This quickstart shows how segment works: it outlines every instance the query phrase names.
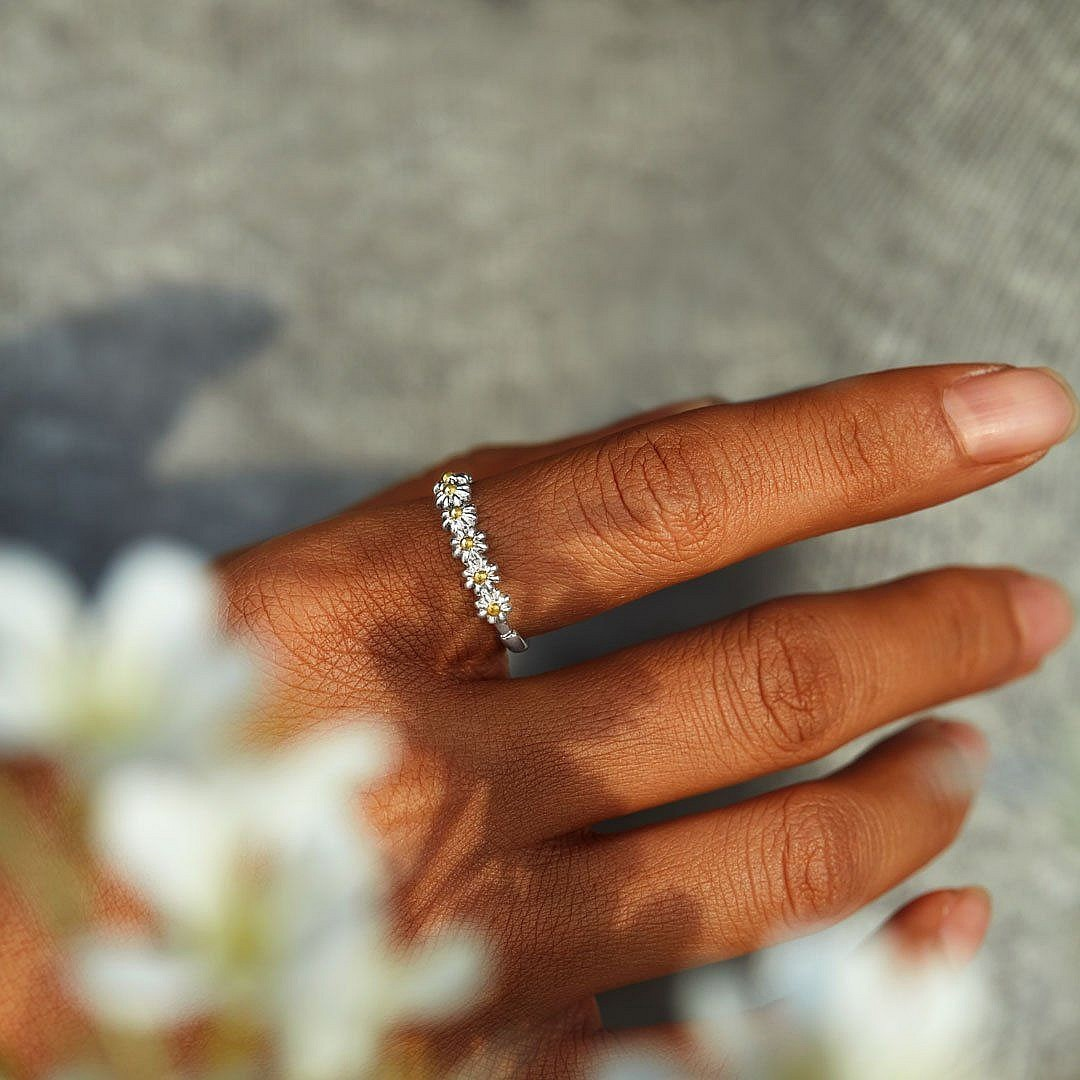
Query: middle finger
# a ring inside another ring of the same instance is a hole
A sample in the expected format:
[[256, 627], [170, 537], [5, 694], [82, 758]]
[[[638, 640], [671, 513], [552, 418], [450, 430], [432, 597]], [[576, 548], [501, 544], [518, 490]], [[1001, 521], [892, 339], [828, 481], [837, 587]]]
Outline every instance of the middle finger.
[[[1067, 598], [1053, 582], [1009, 569], [948, 568], [861, 590], [775, 600], [714, 623], [547, 674], [490, 686], [485, 711], [488, 740], [499, 754], [500, 789], [507, 792], [506, 816], [528, 838], [550, 837], [604, 820], [811, 761], [884, 723], [990, 687], [1027, 672], [1067, 634], [1072, 618]], [[542, 790], [545, 798], [521, 815], [519, 792]]]
[[860, 908], [914, 872], [951, 842], [965, 817], [985, 766], [986, 746], [978, 732], [964, 724], [924, 721], [885, 741], [851, 765], [832, 776], [763, 795], [733, 806], [610, 836], [595, 837], [562, 869], [561, 888], [572, 898], [571, 917], [558, 944], [566, 976], [557, 989], [567, 996], [602, 991], [752, 951], [828, 925]]

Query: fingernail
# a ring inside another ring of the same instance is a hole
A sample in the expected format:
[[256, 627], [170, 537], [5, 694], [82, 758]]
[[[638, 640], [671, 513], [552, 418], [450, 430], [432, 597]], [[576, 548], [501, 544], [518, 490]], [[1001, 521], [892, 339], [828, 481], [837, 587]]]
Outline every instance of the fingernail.
[[939, 931], [942, 954], [948, 963], [958, 966], [967, 964], [977, 952], [985, 935], [990, 920], [991, 902], [989, 895], [984, 889], [973, 887], [960, 890], [944, 915]]
[[1009, 368], [961, 378], [947, 388], [943, 396], [943, 406], [951, 424], [968, 455], [978, 463], [1002, 462], [1045, 450], [1068, 437], [1075, 429], [1080, 411], [1074, 392], [1060, 375], [1045, 368]]
[[983, 733], [972, 725], [956, 721], [938, 720], [936, 724], [939, 732], [947, 738], [959, 750], [970, 767], [975, 779], [981, 777], [988, 765], [990, 756], [989, 745]]
[[1017, 573], [1009, 578], [1010, 597], [1023, 642], [1023, 659], [1029, 663], [1034, 663], [1058, 647], [1070, 633], [1074, 619], [1071, 601], [1066, 593], [1056, 582], [1041, 576]]

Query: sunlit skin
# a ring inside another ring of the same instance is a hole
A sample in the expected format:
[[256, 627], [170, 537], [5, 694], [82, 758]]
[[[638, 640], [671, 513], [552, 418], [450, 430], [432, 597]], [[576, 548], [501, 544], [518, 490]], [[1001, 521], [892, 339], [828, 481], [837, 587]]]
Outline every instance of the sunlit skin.
[[[887, 371], [755, 403], [684, 403], [547, 445], [480, 448], [443, 463], [329, 520], [222, 558], [228, 625], [253, 641], [272, 681], [274, 732], [370, 715], [393, 727], [402, 749], [398, 768], [365, 802], [397, 877], [397, 930], [403, 943], [448, 922], [475, 925], [492, 943], [498, 966], [488, 1000], [438, 1036], [446, 1062], [469, 1058], [482, 1076], [577, 1077], [606, 1046], [652, 1034], [679, 1055], [684, 1041], [678, 1028], [616, 1036], [603, 1031], [594, 996], [604, 990], [736, 955], [848, 915], [908, 877], [954, 840], [976, 792], [989, 752], [979, 731], [959, 722], [918, 722], [831, 776], [765, 794], [726, 808], [612, 836], [592, 831], [599, 821], [807, 763], [882, 725], [1028, 674], [1065, 637], [1071, 621], [1067, 600], [1053, 584], [1015, 569], [951, 567], [852, 592], [778, 599], [716, 622], [551, 673], [511, 681], [497, 633], [477, 612], [431, 501], [432, 483], [445, 473], [473, 474], [472, 496], [521, 634], [537, 635], [794, 540], [916, 510], [1004, 480], [1034, 463], [1073, 427], [1075, 403], [1048, 374], [956, 365]], [[975, 887], [927, 893], [895, 915], [888, 932], [914, 953], [964, 961], [977, 950], [989, 918], [989, 898]], [[1010, 396], [1043, 414], [992, 429], [982, 396], [1004, 408]]]
[[[431, 503], [431, 480], [460, 471], [474, 475], [473, 496], [522, 634], [541, 633], [793, 539], [915, 510], [1004, 479], [1033, 463], [1072, 426], [1072, 403], [1048, 375], [1027, 372], [1011, 382], [983, 366], [902, 369], [747, 405], [691, 403], [633, 418], [609, 429], [541, 446], [484, 448], [464, 454], [330, 520], [223, 559], [232, 624], [260, 642], [281, 686], [279, 710], [301, 726], [346, 711], [371, 712], [395, 725], [405, 748], [402, 766], [369, 803], [400, 875], [399, 924], [404, 939], [444, 921], [472, 921], [495, 942], [502, 961], [490, 1002], [442, 1039], [447, 1055], [492, 1048], [487, 1068], [515, 1053], [508, 1074], [571, 1075], [605, 1041], [593, 995], [602, 990], [733, 955], [849, 913], [911, 874], [953, 840], [975, 792], [988, 752], [979, 732], [958, 722], [916, 724], [836, 775], [715, 812], [613, 837], [591, 831], [597, 821], [812, 760], [881, 724], [1026, 674], [1068, 631], [1068, 604], [1053, 585], [1009, 569], [948, 568], [857, 592], [780, 600], [707, 626], [543, 676], [508, 681], [505, 656], [490, 625], [474, 617]], [[896, 933], [920, 942], [947, 941], [954, 956], [974, 949], [989, 917], [986, 895], [969, 890], [926, 896], [896, 917]], [[1045, 414], [1004, 436], [969, 425], [967, 444], [943, 405], [964, 379], [997, 379], [997, 399], [1032, 396]], [[404, 591], [414, 599], [405, 618], [396, 602]], [[494, 1049], [496, 1034], [510, 1031], [510, 1047]]]

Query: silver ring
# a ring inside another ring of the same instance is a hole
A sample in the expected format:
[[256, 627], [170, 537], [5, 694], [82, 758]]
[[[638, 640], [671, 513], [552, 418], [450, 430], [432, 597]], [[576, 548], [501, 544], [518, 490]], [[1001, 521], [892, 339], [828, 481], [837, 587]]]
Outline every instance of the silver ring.
[[433, 489], [436, 508], [440, 510], [443, 528], [449, 531], [453, 556], [462, 562], [464, 583], [475, 595], [475, 605], [478, 616], [495, 627], [501, 641], [509, 652], [520, 653], [528, 649], [527, 641], [509, 626], [507, 618], [513, 607], [510, 598], [497, 587], [500, 581], [498, 566], [488, 558], [488, 545], [486, 536], [479, 528], [477, 510], [472, 501], [472, 476], [464, 473], [444, 473]]

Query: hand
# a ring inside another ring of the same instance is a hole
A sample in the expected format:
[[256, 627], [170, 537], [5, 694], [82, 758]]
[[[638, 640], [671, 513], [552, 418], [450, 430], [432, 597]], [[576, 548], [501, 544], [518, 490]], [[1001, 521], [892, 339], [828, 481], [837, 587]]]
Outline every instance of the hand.
[[[1008, 477], [1036, 460], [1075, 425], [1076, 401], [1055, 377], [1038, 370], [947, 365], [874, 374], [759, 402], [698, 407], [640, 417], [607, 431], [544, 446], [478, 449], [329, 521], [248, 549], [222, 561], [232, 621], [262, 644], [279, 686], [278, 713], [300, 726], [352, 711], [387, 717], [405, 746], [401, 769], [370, 798], [370, 810], [400, 876], [399, 929], [406, 939], [445, 921], [478, 923], [502, 957], [497, 988], [489, 1004], [444, 1040], [448, 1056], [487, 1052], [487, 1075], [568, 1075], [603, 1041], [594, 995], [603, 990], [731, 956], [846, 915], [904, 879], [953, 840], [987, 761], [985, 742], [969, 725], [931, 721], [916, 724], [830, 777], [782, 789], [724, 809], [611, 836], [590, 829], [595, 822], [808, 762], [889, 721], [1005, 682], [1032, 670], [1070, 628], [1069, 605], [1056, 585], [1011, 569], [949, 568], [854, 592], [780, 599], [708, 625], [541, 676], [508, 681], [505, 655], [492, 627], [478, 620], [432, 503], [431, 484], [446, 469], [474, 474], [474, 499], [522, 634], [542, 633], [781, 544], [939, 503]], [[950, 896], [934, 893], [900, 915], [896, 930], [918, 938], [946, 933]], [[966, 893], [966, 949], [977, 946], [987, 915], [979, 894]]]

